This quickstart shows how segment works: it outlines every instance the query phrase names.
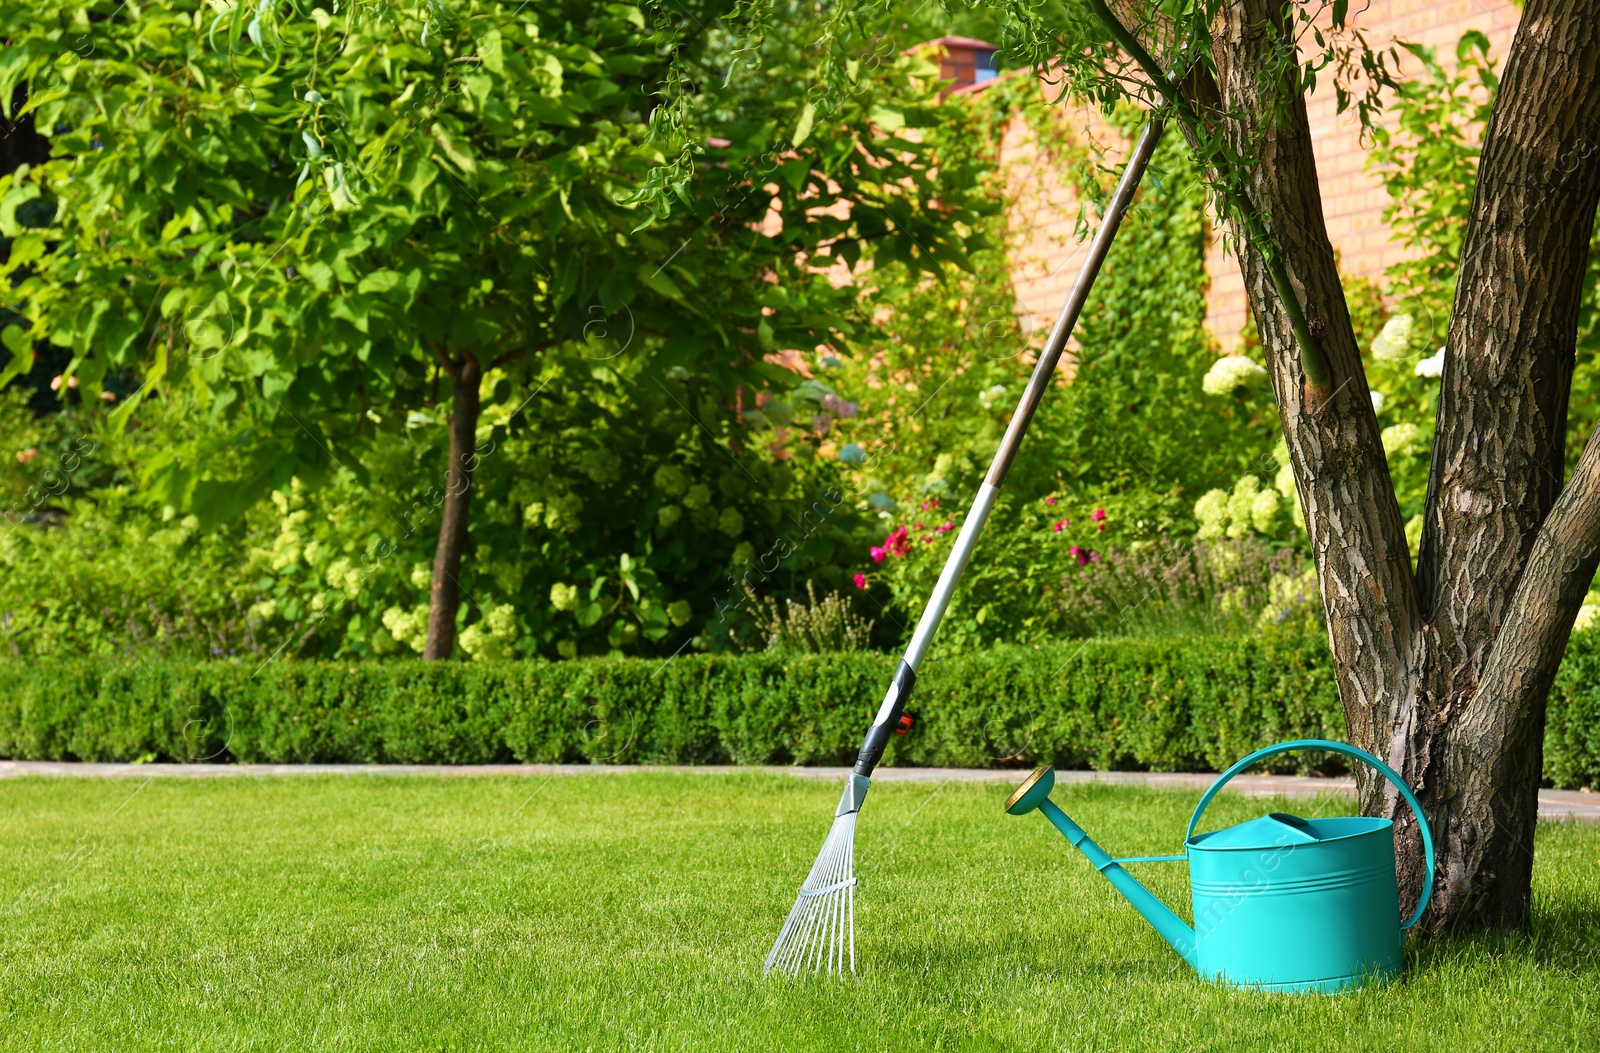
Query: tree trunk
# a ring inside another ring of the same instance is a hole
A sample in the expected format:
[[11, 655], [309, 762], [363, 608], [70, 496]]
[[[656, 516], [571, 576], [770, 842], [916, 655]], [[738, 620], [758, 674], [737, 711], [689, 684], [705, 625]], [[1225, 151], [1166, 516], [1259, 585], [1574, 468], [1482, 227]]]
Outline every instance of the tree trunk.
[[[1299, 349], [1259, 245], [1240, 244], [1241, 267], [1273, 381], [1321, 585], [1341, 701], [1354, 742], [1388, 761], [1419, 793], [1435, 838], [1439, 875], [1426, 923], [1432, 928], [1523, 924], [1527, 917], [1545, 699], [1600, 548], [1600, 464], [1595, 442], [1563, 494], [1561, 461], [1583, 270], [1600, 184], [1593, 140], [1599, 138], [1600, 26], [1580, 0], [1528, 0], [1486, 138], [1449, 339], [1419, 572], [1414, 575], [1376, 421], [1323, 218], [1305, 108], [1292, 72], [1273, 58], [1279, 42], [1293, 37], [1292, 8], [1274, 0], [1231, 0], [1214, 25], [1215, 84], [1186, 84], [1192, 100], [1218, 123], [1235, 155], [1250, 159], [1242, 179], [1332, 371], [1332, 397], [1309, 393]], [[1363, 811], [1396, 819], [1403, 900], [1415, 902], [1424, 874], [1416, 823], [1386, 780], [1357, 771]]]
[[468, 531], [472, 477], [476, 464], [476, 431], [480, 414], [479, 387], [481, 372], [478, 361], [464, 352], [458, 359], [452, 358], [445, 363], [453, 384], [453, 409], [449, 424], [449, 456], [443, 512], [433, 568], [424, 658], [428, 660], [449, 659], [453, 653], [456, 620], [460, 599], [459, 571]]

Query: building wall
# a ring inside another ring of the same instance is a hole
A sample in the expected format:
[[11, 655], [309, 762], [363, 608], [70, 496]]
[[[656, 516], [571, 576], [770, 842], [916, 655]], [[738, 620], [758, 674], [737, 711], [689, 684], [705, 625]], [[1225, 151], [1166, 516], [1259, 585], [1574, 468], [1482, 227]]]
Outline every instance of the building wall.
[[[1075, 196], [1058, 181], [1039, 178], [1060, 161], [1041, 151], [1018, 121], [1009, 129], [1002, 148], [1016, 202], [1011, 223], [1020, 245], [1013, 267], [1019, 314], [1039, 329], [1052, 323], [1086, 249], [1073, 230], [1079, 211]], [[1361, 144], [1356, 114], [1337, 114], [1332, 86], [1323, 86], [1308, 99], [1308, 115], [1321, 184], [1324, 216], [1329, 235], [1346, 275], [1371, 278], [1382, 287], [1385, 268], [1405, 257], [1405, 249], [1391, 239], [1381, 215], [1389, 199], [1375, 174], [1365, 170], [1368, 149]], [[1456, 41], [1468, 30], [1481, 30], [1491, 41], [1491, 55], [1503, 65], [1520, 13], [1511, 0], [1371, 0], [1353, 19], [1375, 49], [1399, 39], [1436, 48], [1442, 61], [1453, 68]], [[1235, 348], [1249, 314], [1236, 258], [1224, 253], [1222, 238], [1213, 238], [1206, 265], [1210, 278], [1207, 323], [1223, 351]], [[1093, 114], [1077, 108], [1070, 119], [1084, 142], [1097, 142], [1108, 164], [1119, 164], [1126, 145]], [[1416, 76], [1420, 67], [1415, 59], [1403, 51], [1400, 76]]]

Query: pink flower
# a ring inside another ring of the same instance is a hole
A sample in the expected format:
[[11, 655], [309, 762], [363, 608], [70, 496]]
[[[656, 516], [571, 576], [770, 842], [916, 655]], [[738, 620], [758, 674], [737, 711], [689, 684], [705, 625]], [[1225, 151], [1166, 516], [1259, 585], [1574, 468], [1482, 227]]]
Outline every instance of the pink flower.
[[853, 582], [856, 588], [864, 590], [867, 586], [867, 580], [865, 574], [858, 571], [853, 577]]
[[953, 529], [953, 521], [947, 521], [935, 529], [937, 533], [943, 533], [948, 532]]
[[1098, 561], [1099, 555], [1090, 550], [1081, 548], [1074, 546], [1071, 553], [1077, 560], [1080, 566], [1094, 561]]
[[1047, 506], [1053, 506], [1055, 503], [1055, 498], [1052, 496], [1046, 498], [1044, 502]]
[[881, 564], [886, 557], [887, 553], [884, 547], [874, 546], [870, 550], [870, 555], [874, 562]]
[[1106, 528], [1105, 524], [1101, 523], [1097, 528], [1098, 531], [1104, 531]]
[[1107, 516], [1105, 509], [1096, 509], [1091, 512], [1090, 517], [1092, 521], [1099, 522], [1105, 520]]
[[915, 525], [916, 529], [921, 530], [925, 529], [923, 522], [917, 522]]
[[39, 451], [35, 446], [16, 453], [16, 459], [21, 463], [26, 464], [31, 462], [39, 456]]
[[1058, 533], [1062, 531], [1066, 525], [1065, 521], [1058, 521], [1053, 524], [1054, 531]]
[[908, 553], [910, 544], [907, 530], [903, 526], [897, 528], [887, 536], [883, 544], [883, 548], [887, 554], [902, 557]]
[[1075, 557], [1080, 557], [1082, 551], [1079, 546], [1073, 545], [1069, 550], [1069, 554]]

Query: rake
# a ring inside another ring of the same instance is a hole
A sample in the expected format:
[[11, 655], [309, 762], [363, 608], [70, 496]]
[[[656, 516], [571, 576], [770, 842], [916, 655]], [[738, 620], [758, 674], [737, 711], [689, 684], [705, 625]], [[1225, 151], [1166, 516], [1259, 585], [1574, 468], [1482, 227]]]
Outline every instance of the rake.
[[1163, 119], [1153, 115], [1136, 142], [1085, 259], [992, 462], [865, 739], [836, 810], [833, 825], [766, 960], [765, 969], [793, 977], [808, 974], [855, 972], [854, 889], [854, 841], [857, 816], [891, 735], [908, 731], [912, 719], [903, 711], [916, 681], [916, 671], [945, 613], [1027, 429], [1049, 383], [1097, 275], [1163, 131]]

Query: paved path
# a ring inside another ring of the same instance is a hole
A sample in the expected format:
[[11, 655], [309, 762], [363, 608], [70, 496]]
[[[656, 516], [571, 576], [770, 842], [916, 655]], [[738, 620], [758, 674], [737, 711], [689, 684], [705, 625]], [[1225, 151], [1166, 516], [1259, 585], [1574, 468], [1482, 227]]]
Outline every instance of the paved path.
[[[239, 776], [368, 775], [474, 776], [567, 776], [663, 772], [687, 774], [733, 774], [759, 772], [831, 781], [842, 780], [848, 769], [842, 767], [587, 765], [370, 765], [320, 764], [292, 765], [248, 764], [135, 764], [34, 761], [0, 761], [0, 779], [27, 776], [81, 777], [168, 777], [191, 778]], [[1250, 796], [1312, 798], [1328, 794], [1354, 796], [1354, 783], [1349, 777], [1325, 778], [1243, 773], [1229, 782], [1229, 789]], [[1174, 773], [1057, 771], [1057, 783], [1102, 783], [1195, 791], [1208, 787], [1216, 775], [1204, 773]], [[873, 778], [879, 782], [939, 783], [948, 781], [1016, 784], [1026, 773], [1016, 770], [933, 768], [880, 768]], [[1600, 822], [1600, 793], [1552, 790], [1540, 790], [1539, 809], [1540, 818]]]

